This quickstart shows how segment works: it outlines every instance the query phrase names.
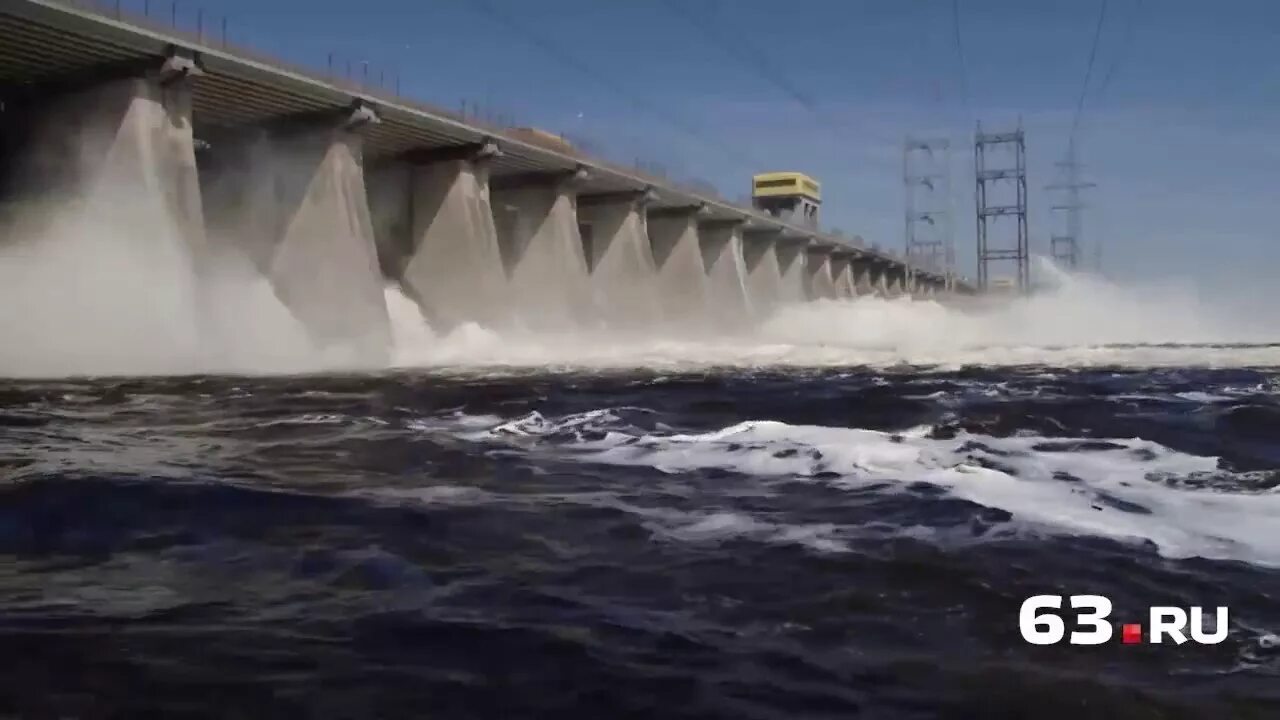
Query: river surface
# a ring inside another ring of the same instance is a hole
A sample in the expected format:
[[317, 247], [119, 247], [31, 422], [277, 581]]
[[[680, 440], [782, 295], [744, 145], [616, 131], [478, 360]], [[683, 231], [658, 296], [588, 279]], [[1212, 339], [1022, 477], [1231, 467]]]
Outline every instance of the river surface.
[[[354, 375], [0, 381], [0, 717], [637, 718], [1276, 718], [1280, 709], [1280, 370], [1263, 367], [1010, 367], [536, 371], [441, 369]], [[1109, 622], [1144, 622], [1149, 605], [1230, 607], [1229, 636], [1218, 645], [1123, 644], [1031, 646], [1018, 633], [1019, 608], [1028, 595], [1104, 594], [1115, 604]]]

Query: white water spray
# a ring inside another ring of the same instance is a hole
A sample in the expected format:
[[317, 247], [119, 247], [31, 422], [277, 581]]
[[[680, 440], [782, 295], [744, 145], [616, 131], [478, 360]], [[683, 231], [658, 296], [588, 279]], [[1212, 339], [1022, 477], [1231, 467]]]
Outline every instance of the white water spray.
[[[54, 376], [94, 374], [281, 373], [368, 368], [368, 360], [317, 345], [280, 298], [281, 288], [247, 255], [233, 250], [243, 245], [213, 218], [209, 239], [200, 224], [198, 189], [194, 187], [190, 131], [180, 132], [153, 87], [134, 84], [71, 103], [52, 150], [83, 182], [35, 200], [11, 200], [0, 221], [0, 376]], [[508, 323], [499, 330], [465, 322], [433, 332], [414, 302], [393, 286], [384, 293], [394, 342], [391, 364], [398, 367], [653, 368], [672, 371], [710, 367], [923, 365], [945, 368], [971, 364], [1280, 366], [1280, 346], [1221, 347], [1225, 344], [1280, 342], [1280, 322], [1273, 313], [1229, 314], [1174, 286], [1121, 286], [1085, 276], [1070, 276], [1045, 267], [1053, 286], [1032, 297], [985, 302], [982, 306], [881, 298], [785, 304], [770, 317], [748, 328], [727, 321], [691, 332], [676, 311], [648, 330], [608, 331], [593, 323], [557, 323], [532, 332], [537, 323]], [[344, 292], [339, 283], [309, 277], [313, 259], [329, 271], [376, 272], [364, 263], [340, 263], [302, 238], [294, 244], [322, 257], [305, 257], [289, 270], [293, 285], [309, 281], [307, 297]], [[556, 222], [558, 245], [578, 243], [572, 223]], [[285, 156], [274, 172], [295, 174]], [[596, 303], [609, 303], [609, 295], [594, 287]], [[509, 302], [514, 317], [521, 312], [519, 296]], [[689, 307], [689, 313], [714, 318], [705, 308]]]
[[387, 294], [397, 338], [397, 364], [404, 366], [651, 368], [673, 371], [721, 366], [740, 367], [795, 366], [819, 367], [916, 365], [949, 368], [967, 365], [1138, 366], [1280, 366], [1280, 335], [1280, 327], [1267, 316], [1249, 319], [1215, 308], [1176, 286], [1119, 286], [1095, 277], [1064, 274], [1048, 266], [1042, 272], [1053, 280], [1052, 285], [1032, 297], [994, 300], [979, 307], [928, 300], [863, 298], [852, 301], [821, 301], [785, 306], [758, 326], [739, 332], [691, 339], [687, 333], [654, 331], [646, 335], [584, 332], [549, 335], [498, 333], [467, 324], [442, 337], [423, 330], [421, 316], [413, 309], [413, 303], [392, 287]]

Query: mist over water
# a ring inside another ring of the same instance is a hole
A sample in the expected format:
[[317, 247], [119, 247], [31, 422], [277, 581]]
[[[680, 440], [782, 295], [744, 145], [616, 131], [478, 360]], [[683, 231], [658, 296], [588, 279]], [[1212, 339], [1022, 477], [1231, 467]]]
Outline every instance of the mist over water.
[[[163, 222], [163, 215], [138, 204], [123, 208], [107, 195], [68, 202], [53, 211], [30, 209], [22, 226], [8, 229], [0, 245], [0, 329], [6, 340], [0, 347], [0, 374], [17, 377], [79, 375], [168, 375], [205, 372], [264, 373], [295, 372], [326, 368], [326, 356], [310, 343], [303, 329], [274, 294], [268, 281], [250, 267], [221, 262], [197, 276], [190, 253], [175, 244], [149, 244], [139, 237], [139, 220]], [[36, 212], [50, 214], [46, 222], [30, 222]], [[139, 203], [134, 196], [124, 202]]]
[[[49, 123], [54, 130], [32, 144], [37, 166], [62, 163], [76, 181], [47, 194], [35, 180], [0, 215], [0, 375], [13, 377], [85, 375], [270, 374], [387, 369], [340, 343], [318, 344], [285, 302], [262, 238], [249, 235], [274, 232], [277, 219], [243, 203], [272, 204], [251, 193], [228, 202], [221, 190], [252, 184], [249, 177], [211, 173], [203, 191], [190, 176], [191, 134], [175, 131], [172, 118], [139, 86], [120, 85], [66, 107], [68, 120]], [[501, 327], [467, 323], [432, 329], [413, 301], [393, 283], [383, 294], [393, 333], [392, 367], [474, 367], [681, 368], [783, 366], [1140, 365], [1280, 366], [1280, 319], [1259, 299], [1248, 313], [1174, 283], [1115, 284], [1094, 276], [1066, 274], [1043, 262], [1036, 273], [1043, 289], [1027, 298], [956, 298], [951, 301], [874, 298], [789, 304], [749, 328], [715, 319], [724, 313], [694, 306], [645, 329], [609, 330], [604, 317], [557, 323], [530, 322], [514, 309]], [[289, 266], [289, 285], [323, 283], [330, 294], [354, 293], [357, 286], [320, 280], [319, 267], [334, 271], [351, 266], [338, 238], [315, 244], [301, 236], [293, 244], [311, 254]], [[270, 153], [245, 143], [250, 168], [306, 188], [318, 162], [316, 153], [282, 147]], [[311, 322], [360, 303], [373, 303], [365, 317], [381, 317], [377, 299], [362, 295], [348, 302], [324, 298], [324, 309], [308, 305]], [[557, 229], [560, 244], [577, 242], [574, 227]], [[313, 288], [303, 293], [311, 304], [320, 293]], [[201, 192], [208, 201], [201, 219]]]
[[[657, 366], [671, 369], [719, 366], [968, 365], [1166, 365], [1251, 366], [1280, 365], [1280, 330], [1272, 313], [1232, 314], [1175, 287], [1121, 286], [1096, 277], [1061, 274], [1045, 263], [1040, 272], [1054, 279], [1052, 286], [1028, 298], [990, 300], [982, 304], [865, 297], [852, 301], [821, 301], [786, 307], [754, 328], [693, 338], [678, 329], [617, 333], [602, 329], [552, 333], [502, 331], [467, 322], [440, 334], [432, 330], [412, 300], [392, 284], [385, 293], [394, 338], [393, 367], [475, 366], [620, 368]], [[251, 264], [223, 264], [198, 281], [187, 257], [140, 246], [134, 227], [113, 221], [90, 205], [64, 209], [28, 237], [8, 238], [0, 251], [0, 325], [7, 340], [0, 348], [0, 375], [17, 376], [190, 374], [208, 372], [269, 374], [379, 368], [355, 365], [338, 351], [317, 347]]]
[[399, 367], [563, 367], [606, 368], [657, 367], [674, 371], [682, 368], [795, 366], [807, 367], [923, 365], [950, 368], [969, 365], [1142, 366], [1196, 366], [1229, 367], [1280, 365], [1280, 328], [1272, 314], [1234, 314], [1175, 284], [1121, 286], [1096, 276], [1068, 274], [1045, 262], [1039, 267], [1046, 286], [1032, 297], [945, 301], [864, 297], [851, 301], [824, 300], [787, 306], [751, 330], [694, 336], [673, 329], [627, 334], [599, 330], [557, 334], [499, 333], [476, 324], [465, 324], [439, 335], [426, 326], [414, 303], [393, 286], [385, 292], [396, 344], [393, 364]]

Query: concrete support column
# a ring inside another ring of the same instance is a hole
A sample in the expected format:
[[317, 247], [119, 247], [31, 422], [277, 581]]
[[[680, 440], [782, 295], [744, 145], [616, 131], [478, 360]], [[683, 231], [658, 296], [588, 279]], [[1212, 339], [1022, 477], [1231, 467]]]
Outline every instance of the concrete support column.
[[718, 329], [729, 330], [745, 326], [754, 316], [754, 310], [748, 294], [742, 244], [741, 221], [704, 221], [698, 225], [698, 234], [703, 263], [707, 273], [710, 305], [708, 311]]
[[900, 297], [904, 292], [905, 282], [904, 273], [900, 268], [894, 267], [888, 267], [882, 271], [884, 286], [884, 293], [886, 297], [893, 298]]
[[802, 302], [807, 299], [804, 274], [804, 241], [784, 239], [777, 230], [744, 231], [743, 240], [743, 252], [748, 294], [757, 317], [764, 317], [785, 305]]
[[913, 271], [908, 276], [908, 281], [907, 286], [910, 297], [914, 298], [921, 299], [927, 296], [931, 281], [917, 272]]
[[852, 253], [845, 251], [832, 254], [830, 259], [836, 295], [837, 299], [851, 299], [857, 296], [855, 269]]
[[794, 304], [809, 301], [806, 276], [807, 270], [807, 240], [788, 238], [778, 240], [775, 246], [781, 275], [781, 295], [780, 299], [783, 304]]
[[651, 211], [648, 218], [648, 233], [657, 272], [657, 285], [664, 319], [669, 325], [705, 327], [710, 316], [712, 297], [708, 275], [699, 240], [698, 225], [701, 208], [681, 208]]
[[194, 66], [174, 67], [172, 58], [162, 69], [131, 77], [107, 79], [92, 85], [80, 84], [68, 88], [50, 87], [48, 97], [39, 94], [9, 103], [8, 113], [17, 118], [5, 126], [5, 149], [13, 164], [6, 169], [5, 188], [9, 200], [21, 200], [29, 206], [44, 205], [61, 209], [83, 208], [100, 230], [108, 231], [116, 225], [130, 234], [130, 245], [141, 253], [180, 257], [188, 267], [206, 244], [192, 124], [191, 88], [186, 75]]
[[877, 294], [879, 287], [879, 273], [875, 263], [865, 258], [856, 259], [852, 264], [854, 279], [855, 295], [860, 296], [869, 296]]
[[775, 247], [777, 242], [778, 233], [770, 231], [743, 232], [742, 242], [746, 285], [749, 298], [757, 318], [762, 319], [775, 311], [782, 301], [782, 276]]
[[211, 206], [209, 230], [217, 243], [234, 247], [249, 257], [270, 280], [276, 294], [320, 346], [338, 349], [356, 363], [383, 364], [390, 356], [390, 330], [365, 183], [360, 128], [378, 120], [369, 107], [355, 107], [350, 110], [302, 119], [273, 128], [254, 130], [214, 142], [204, 193]]
[[152, 68], [137, 68], [116, 76], [86, 76], [41, 85], [15, 86], [5, 98], [0, 143], [5, 158], [0, 243], [29, 245], [10, 257], [0, 281], [40, 307], [43, 323], [5, 323], [5, 314], [25, 312], [21, 307], [0, 308], [0, 323], [8, 327], [0, 357], [16, 357], [52, 372], [84, 371], [87, 367], [63, 348], [81, 343], [66, 336], [84, 332], [84, 347], [93, 346], [93, 369], [115, 371], [117, 353], [124, 371], [149, 371], [139, 348], [154, 348], [158, 370], [172, 370], [171, 358], [187, 351], [200, 361], [198, 270], [206, 242], [193, 136], [191, 90], [187, 77], [198, 70], [190, 60], [174, 56]]
[[510, 297], [491, 206], [489, 182], [489, 159], [498, 153], [496, 145], [488, 143], [408, 156], [401, 161], [379, 170], [371, 181], [370, 198], [377, 231], [380, 256], [386, 275], [399, 280], [407, 295], [414, 299], [435, 328], [445, 330], [466, 321], [489, 326], [500, 324], [510, 316]]
[[810, 300], [833, 299], [837, 297], [833, 272], [830, 248], [808, 248], [806, 260], [806, 276], [807, 296]]
[[889, 274], [885, 265], [880, 262], [873, 262], [869, 267], [868, 272], [868, 276], [871, 293], [877, 297], [885, 298], [889, 296]]
[[649, 240], [646, 207], [652, 198], [645, 191], [581, 196], [578, 200], [578, 222], [596, 306], [608, 327], [626, 330], [647, 328], [657, 325], [662, 317], [656, 267]]
[[509, 285], [511, 315], [517, 327], [526, 329], [567, 330], [593, 322], [598, 318], [577, 218], [576, 192], [586, 173], [580, 171], [550, 176], [512, 178], [492, 189], [491, 195], [498, 242]]

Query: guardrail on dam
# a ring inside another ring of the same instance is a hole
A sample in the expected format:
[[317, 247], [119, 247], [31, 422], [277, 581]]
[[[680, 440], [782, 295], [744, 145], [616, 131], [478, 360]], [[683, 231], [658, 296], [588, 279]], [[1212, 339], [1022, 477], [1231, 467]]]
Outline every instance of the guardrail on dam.
[[387, 94], [308, 74], [187, 36], [51, 0], [2, 0], [0, 6], [1, 171], [8, 196], [114, 183], [142, 190], [168, 219], [164, 230], [188, 254], [196, 277], [232, 249], [268, 276], [277, 295], [316, 338], [383, 351], [389, 339], [383, 278], [396, 279], [435, 325], [467, 322], [552, 329], [589, 323], [628, 328], [677, 323], [694, 329], [743, 326], [783, 304], [821, 298], [973, 291], [970, 287], [897, 258], [652, 176], [476, 123]]

